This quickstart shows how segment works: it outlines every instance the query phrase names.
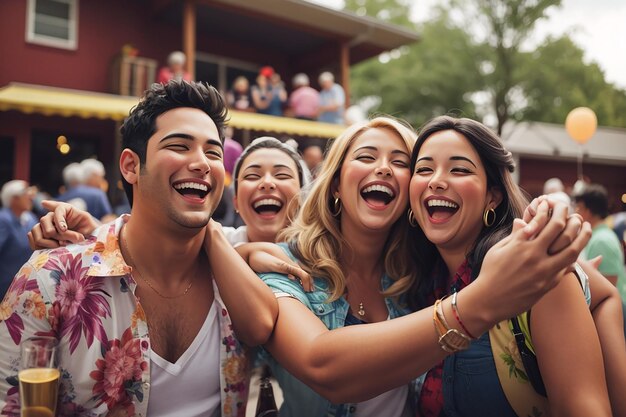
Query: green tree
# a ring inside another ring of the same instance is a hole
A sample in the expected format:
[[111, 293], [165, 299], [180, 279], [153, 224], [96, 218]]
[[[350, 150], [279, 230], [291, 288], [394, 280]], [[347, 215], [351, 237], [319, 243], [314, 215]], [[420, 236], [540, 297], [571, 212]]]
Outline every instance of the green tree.
[[524, 62], [520, 71], [522, 80], [520, 84], [523, 90], [526, 103], [513, 117], [519, 120], [531, 120], [555, 123], [563, 123], [569, 111], [576, 107], [585, 106], [592, 108], [596, 113], [600, 125], [611, 126], [626, 126], [626, 92], [615, 88], [612, 84], [606, 82], [604, 74], [597, 64], [584, 62], [584, 51], [571, 40], [566, 34], [558, 38], [549, 38], [533, 52], [526, 53], [523, 58]]
[[[371, 59], [352, 68], [352, 92], [356, 99], [374, 95], [382, 100], [375, 111], [403, 117], [417, 127], [433, 116], [451, 113], [479, 119], [489, 114], [496, 114], [499, 131], [507, 120], [530, 120], [563, 123], [568, 112], [576, 106], [589, 106], [596, 111], [600, 125], [626, 127], [626, 91], [618, 89], [606, 81], [602, 70], [594, 63], [585, 63], [583, 50], [566, 35], [554, 39], [549, 37], [532, 52], [523, 52], [520, 47], [530, 35], [537, 22], [546, 17], [547, 9], [561, 5], [559, 0], [450, 0], [436, 8], [434, 18], [418, 26], [410, 22], [410, 2], [406, 0], [347, 0], [346, 7], [360, 14], [364, 14], [417, 30], [421, 37], [420, 41], [383, 55], [381, 59]], [[476, 107], [475, 94], [489, 92], [492, 101], [488, 109]]]
[[[479, 68], [482, 58], [481, 47], [475, 45], [465, 31], [453, 25], [449, 16], [444, 9], [440, 9], [436, 17], [432, 20], [416, 28], [421, 36], [421, 41], [401, 48], [386, 55], [387, 60], [373, 59], [352, 67], [351, 81], [352, 92], [355, 97], [377, 96], [381, 99], [380, 105], [374, 111], [395, 115], [405, 119], [417, 127], [434, 116], [447, 113], [452, 113], [469, 117], [477, 117], [476, 109], [470, 93], [482, 90], [483, 86]], [[370, 0], [363, 7], [374, 14], [379, 13], [382, 1]], [[392, 0], [384, 0], [389, 10], [396, 2]], [[406, 5], [400, 4], [399, 9], [404, 11], [404, 16], [408, 16]], [[368, 3], [375, 3], [376, 8], [367, 7]], [[391, 17], [400, 13], [389, 13]]]
[[414, 23], [410, 20], [411, 0], [346, 0], [344, 6], [345, 9], [353, 12], [359, 15], [365, 15], [394, 24], [404, 26], [412, 29], [415, 27]]
[[520, 65], [522, 44], [527, 41], [538, 21], [547, 17], [547, 12], [551, 7], [560, 6], [562, 0], [471, 0], [471, 4], [475, 11], [469, 11], [465, 9], [472, 21], [482, 25], [487, 31], [485, 43], [489, 48], [489, 65], [493, 70], [486, 73], [486, 84], [493, 97], [493, 107], [498, 123], [497, 130], [500, 135], [503, 126], [509, 118], [514, 108], [513, 104], [518, 92], [516, 88], [522, 81], [522, 74], [518, 69]]

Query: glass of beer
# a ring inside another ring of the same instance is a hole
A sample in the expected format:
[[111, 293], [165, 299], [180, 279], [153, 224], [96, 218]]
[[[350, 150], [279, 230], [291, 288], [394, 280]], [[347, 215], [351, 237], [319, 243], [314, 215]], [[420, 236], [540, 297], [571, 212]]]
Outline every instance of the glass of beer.
[[21, 368], [18, 374], [21, 405], [21, 417], [54, 417], [56, 410], [58, 389], [60, 373], [58, 369], [57, 357], [58, 353], [58, 341], [50, 337], [33, 337], [23, 341], [21, 345]]

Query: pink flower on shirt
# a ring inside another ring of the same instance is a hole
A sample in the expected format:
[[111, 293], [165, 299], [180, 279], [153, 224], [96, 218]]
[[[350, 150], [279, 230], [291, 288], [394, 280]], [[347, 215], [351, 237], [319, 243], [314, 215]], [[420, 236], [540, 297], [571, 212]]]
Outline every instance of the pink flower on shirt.
[[97, 369], [91, 372], [90, 377], [97, 381], [92, 390], [93, 394], [108, 406], [109, 410], [121, 406], [126, 409], [129, 415], [134, 415], [133, 397], [137, 397], [139, 401], [143, 401], [142, 374], [147, 368], [148, 364], [143, 358], [139, 339], [134, 339], [130, 327], [124, 333], [121, 340], [115, 339], [110, 342], [103, 359], [97, 359], [96, 364]]
[[103, 290], [103, 281], [97, 277], [87, 275], [88, 267], [83, 267], [81, 255], [74, 256], [62, 248], [66, 253], [61, 253], [54, 257], [50, 257], [43, 268], [53, 271], [52, 277], [60, 282], [56, 288], [56, 302], [60, 310], [60, 323], [59, 336], [63, 337], [68, 334], [70, 335], [70, 353], [75, 351], [83, 334], [85, 335], [87, 346], [91, 346], [95, 336], [101, 343], [106, 343], [107, 337], [102, 324], [102, 319], [112, 315], [109, 304], [105, 296], [110, 299], [110, 295]]

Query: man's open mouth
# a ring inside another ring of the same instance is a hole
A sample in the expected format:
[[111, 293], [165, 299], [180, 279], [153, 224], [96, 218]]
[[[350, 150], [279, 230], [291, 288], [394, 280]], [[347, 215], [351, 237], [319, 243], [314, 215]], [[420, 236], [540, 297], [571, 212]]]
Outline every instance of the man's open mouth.
[[210, 191], [210, 187], [205, 184], [194, 182], [180, 182], [173, 185], [174, 189], [180, 194], [184, 196], [195, 197], [202, 199], [207, 196]]

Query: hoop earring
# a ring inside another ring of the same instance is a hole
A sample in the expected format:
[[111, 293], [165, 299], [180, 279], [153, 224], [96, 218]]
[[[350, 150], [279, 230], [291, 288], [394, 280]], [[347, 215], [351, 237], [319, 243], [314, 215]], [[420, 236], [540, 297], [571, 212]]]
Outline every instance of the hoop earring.
[[334, 207], [333, 205], [334, 211], [331, 211], [331, 214], [335, 217], [336, 217], [341, 213], [342, 207], [341, 202], [338, 196], [337, 196], [334, 201]]
[[410, 226], [414, 228], [418, 226], [418, 225], [415, 219], [414, 214], [411, 208], [409, 208], [407, 213], [408, 221], [410, 225]]
[[489, 208], [484, 211], [483, 220], [483, 222], [486, 227], [490, 227], [495, 223], [496, 219], [496, 214], [494, 209], [493, 208]]

